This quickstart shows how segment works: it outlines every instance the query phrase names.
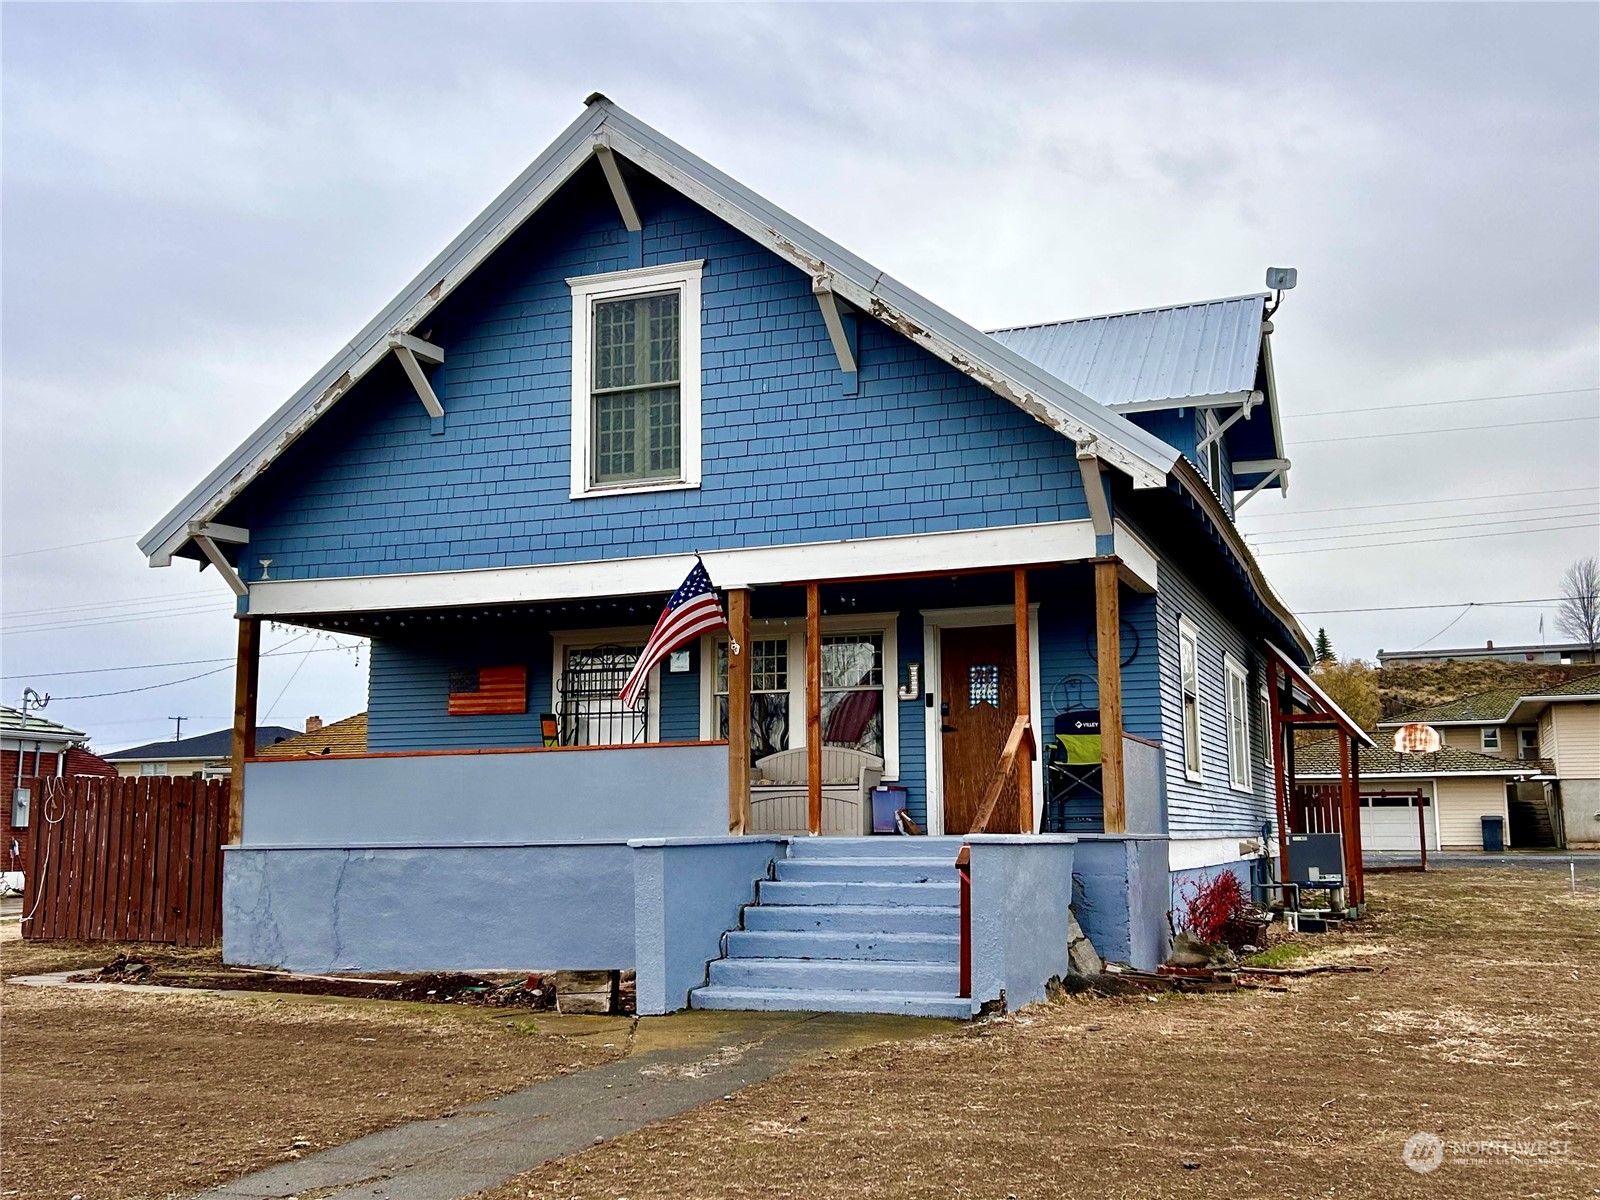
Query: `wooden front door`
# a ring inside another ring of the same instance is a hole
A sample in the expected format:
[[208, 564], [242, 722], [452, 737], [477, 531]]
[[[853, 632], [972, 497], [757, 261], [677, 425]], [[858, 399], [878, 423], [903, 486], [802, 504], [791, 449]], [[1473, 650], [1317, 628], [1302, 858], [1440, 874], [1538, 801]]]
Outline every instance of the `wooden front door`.
[[[945, 834], [969, 833], [984, 796], [995, 775], [1005, 742], [1017, 715], [1016, 649], [1013, 628], [1008, 625], [942, 629], [940, 636], [941, 684], [941, 732]], [[1011, 783], [991, 816], [987, 832], [1018, 832], [1016, 785]]]

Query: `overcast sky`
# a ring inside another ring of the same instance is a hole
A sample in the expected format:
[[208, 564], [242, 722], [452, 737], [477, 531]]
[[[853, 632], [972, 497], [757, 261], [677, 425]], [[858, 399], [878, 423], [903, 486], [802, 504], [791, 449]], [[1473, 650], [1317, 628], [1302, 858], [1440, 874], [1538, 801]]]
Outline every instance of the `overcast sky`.
[[[1301, 278], [1277, 317], [1274, 348], [1293, 473], [1290, 496], [1258, 495], [1242, 519], [1280, 593], [1346, 655], [1415, 646], [1437, 635], [1466, 602], [1550, 598], [1567, 563], [1595, 551], [1600, 448], [1599, 7], [1587, 4], [910, 7], [4, 5], [3, 21], [3, 698], [13, 705], [25, 684], [67, 698], [161, 684], [220, 667], [232, 656], [231, 597], [213, 572], [147, 568], [133, 542], [348, 339], [570, 121], [595, 89], [947, 308], [985, 328], [1257, 291], [1267, 265], [1295, 265]], [[122, 696], [57, 700], [45, 714], [90, 731], [100, 750], [161, 738], [181, 713], [187, 735], [230, 723], [232, 683], [227, 669], [206, 678]], [[268, 634], [261, 719], [299, 727], [308, 713], [337, 718], [365, 707], [365, 660], [284, 630]], [[1433, 644], [1539, 641], [1539, 606], [1471, 610]], [[1340, 614], [1386, 604], [1458, 606]]]

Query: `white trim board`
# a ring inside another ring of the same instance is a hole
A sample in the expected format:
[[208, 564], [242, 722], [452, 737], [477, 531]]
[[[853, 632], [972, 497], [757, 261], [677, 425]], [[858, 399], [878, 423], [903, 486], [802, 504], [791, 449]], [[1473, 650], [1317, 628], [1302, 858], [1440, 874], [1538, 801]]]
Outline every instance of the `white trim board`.
[[[923, 677], [924, 767], [929, 835], [944, 835], [943, 763], [940, 709], [942, 704], [942, 675], [940, 632], [946, 628], [1001, 626], [1015, 629], [1015, 614], [1013, 605], [996, 605], [923, 611]], [[1033, 832], [1038, 829], [1043, 814], [1043, 738], [1038, 734], [1041, 706], [1041, 683], [1039, 653], [1038, 602], [1029, 602], [1029, 694], [1037, 751], [1033, 760]]]
[[[549, 708], [540, 710], [555, 713], [560, 718], [560, 682], [564, 673], [566, 654], [573, 649], [590, 649], [601, 646], [638, 644], [641, 648], [648, 642], [652, 629], [649, 625], [592, 629], [552, 631], [552, 666], [548, 698]], [[660, 694], [662, 665], [658, 663], [648, 675], [645, 742], [660, 742]]]
[[[1189, 839], [1173, 838], [1168, 843], [1168, 872], [1194, 870], [1259, 857], [1260, 839], [1240, 836]], [[1248, 853], [1241, 852], [1247, 845], [1258, 848]], [[1267, 848], [1274, 852], [1276, 847], [1275, 842]]]
[[[692, 564], [692, 553], [637, 558], [457, 571], [343, 577], [318, 580], [266, 580], [249, 584], [248, 613], [257, 616], [392, 611], [668, 593], [678, 587]], [[1086, 520], [972, 530], [705, 552], [702, 558], [715, 584], [722, 589], [947, 571], [998, 570], [1019, 565], [1067, 563], [1095, 558], [1095, 540], [1091, 523]], [[1124, 565], [1154, 588], [1157, 563], [1131, 535], [1118, 541], [1133, 557]]]

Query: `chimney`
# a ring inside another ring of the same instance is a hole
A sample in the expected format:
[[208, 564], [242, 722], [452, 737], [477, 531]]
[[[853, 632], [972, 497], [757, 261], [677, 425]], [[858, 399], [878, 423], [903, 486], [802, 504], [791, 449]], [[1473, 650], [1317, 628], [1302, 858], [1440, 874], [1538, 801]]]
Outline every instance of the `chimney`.
[[1490, 650], [1494, 650], [1494, 643], [1490, 640], [1486, 642], [1486, 649]]
[[320, 731], [323, 727], [323, 722], [320, 716], [314, 715], [307, 717], [305, 723], [305, 732], [309, 734]]

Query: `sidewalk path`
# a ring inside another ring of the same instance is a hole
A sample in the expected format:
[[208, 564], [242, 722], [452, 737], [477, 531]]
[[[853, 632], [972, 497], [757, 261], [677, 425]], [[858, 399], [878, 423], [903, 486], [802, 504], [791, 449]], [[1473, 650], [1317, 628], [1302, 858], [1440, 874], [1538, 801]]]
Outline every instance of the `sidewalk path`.
[[417, 1122], [373, 1134], [296, 1162], [279, 1165], [198, 1194], [195, 1200], [274, 1200], [310, 1194], [321, 1200], [457, 1200], [538, 1166], [765, 1080], [809, 1059], [881, 1041], [932, 1035], [958, 1027], [953, 1023], [922, 1019], [835, 1014], [727, 1013], [695, 1012], [639, 1021], [629, 1058], [547, 1081], [502, 1097], [465, 1107], [446, 1118]]

